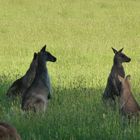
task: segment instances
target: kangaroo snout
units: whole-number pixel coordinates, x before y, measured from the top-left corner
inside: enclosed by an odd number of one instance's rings
[[[131,60],[131,58],[129,58],[125,61],[128,62],[132,61]]]
[[[56,62],[57,60],[57,58],[55,56],[52,60],[52,62]]]

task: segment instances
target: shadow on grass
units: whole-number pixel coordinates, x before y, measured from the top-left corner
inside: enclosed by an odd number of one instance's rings
[[[129,128],[124,131],[129,132],[127,136],[122,130],[119,121],[119,115],[118,111],[113,111],[105,107],[104,106],[101,99],[104,88],[89,88],[78,86],[80,87],[67,88],[59,86],[60,87],[53,87],[53,98],[49,102],[48,108],[46,113],[42,115],[39,114],[37,115],[32,114],[28,117],[21,111],[20,106],[20,102],[18,99],[14,101],[11,100],[6,97],[5,94],[7,90],[10,85],[11,81],[6,82],[4,79],[0,84],[0,107],[2,111],[0,119],[4,121],[11,122],[17,128],[21,135],[23,140],[27,140],[31,139],[36,140],[42,140],[46,139],[51,140],[60,139],[58,140],[65,139],[67,140],[72,139],[76,140],[109,139],[118,139],[129,138],[129,137],[133,138],[133,132],[129,131]],[[134,133],[140,135],[137,131]]]

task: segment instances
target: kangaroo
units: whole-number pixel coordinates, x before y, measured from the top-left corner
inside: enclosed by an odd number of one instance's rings
[[[21,96],[23,96],[23,94],[26,90],[32,83],[35,77],[37,65],[38,65],[37,60],[37,53],[34,53],[34,56],[29,68],[24,76],[19,79],[18,79],[14,82],[13,83],[9,89],[8,88],[7,96],[10,97],[14,97],[18,95]]]
[[[35,111],[33,112],[45,111],[47,106],[48,100],[48,96],[50,96],[51,89],[50,88],[50,81],[47,67],[46,66],[46,62],[49,61],[54,62],[56,61],[56,57],[55,57],[50,53],[46,51],[46,45],[45,45],[38,54],[38,65],[35,78],[32,84],[27,90],[23,96],[22,101],[22,109],[26,111]]]
[[[0,140],[21,140],[20,135],[18,134],[16,129],[12,126],[4,122],[0,122]]]
[[[121,83],[120,99],[120,113],[123,115],[131,116],[132,115],[138,115],[140,112],[140,107],[134,97],[131,90],[130,79],[130,75],[127,75],[126,78],[124,78],[119,75],[118,74],[118,78]]]
[[[105,90],[103,94],[103,101],[105,101],[109,100],[113,102],[114,104],[115,102],[115,96],[120,96],[120,88],[121,90],[120,83],[118,77],[118,75],[122,76],[123,78],[125,77],[125,73],[122,63],[125,62],[130,62],[131,60],[130,58],[123,53],[122,54],[123,48],[118,51],[116,49],[112,48],[113,51],[115,55],[114,57],[113,64],[111,71],[108,78],[107,83]]]

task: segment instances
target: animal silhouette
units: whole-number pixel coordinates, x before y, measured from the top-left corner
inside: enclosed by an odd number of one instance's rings
[[[126,62],[130,62],[131,60],[130,58],[123,53],[122,54],[123,48],[118,51],[116,49],[112,48],[113,51],[115,55],[114,56],[113,65],[107,81],[107,84],[105,90],[103,94],[103,101],[105,102],[109,100],[110,100],[110,101],[115,103],[115,96],[120,96],[120,91],[121,87],[120,86],[120,82],[118,78],[118,74],[119,75],[123,77],[125,77],[125,73],[122,63]]]
[[[10,97],[14,97],[18,95],[21,96],[23,96],[23,94],[32,83],[35,77],[37,65],[38,65],[37,57],[37,53],[34,53],[34,56],[29,68],[24,76],[19,79],[18,79],[14,82],[13,83],[9,89],[8,88],[7,96]]]
[[[0,122],[0,140],[21,140],[20,136],[17,132],[17,131],[14,127],[9,124],[4,122]]]
[[[30,110],[35,112],[44,111],[45,111],[47,106],[48,100],[48,96],[50,96],[51,88],[49,76],[47,67],[46,66],[46,62],[51,61],[51,62],[55,62],[56,61],[56,57],[55,57],[50,53],[47,51],[46,50],[46,45],[45,45],[38,54],[38,65],[35,78],[32,84],[27,90],[23,96],[22,101],[22,109],[26,111],[30,111]]]

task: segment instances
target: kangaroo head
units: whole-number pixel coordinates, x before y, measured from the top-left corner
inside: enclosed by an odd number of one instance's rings
[[[33,56],[33,57],[32,61],[28,70],[24,76],[22,80],[22,84],[26,87],[29,87],[33,81],[35,77],[37,66],[38,68],[38,54],[35,52]]]
[[[33,69],[35,69],[37,67],[38,63],[37,58],[38,60],[38,55],[35,51],[32,62],[30,67]]]
[[[131,76],[129,75],[128,75],[124,78],[119,75],[118,74],[118,78],[121,84],[121,91],[127,90],[128,92],[128,89],[131,93],[131,87],[130,80]]]
[[[40,53],[41,57],[46,61],[56,62],[55,61],[57,60],[55,56],[53,56],[50,52],[46,51],[46,45],[41,49]]]
[[[121,63],[126,62],[130,62],[131,60],[131,58],[130,58],[123,53],[122,54],[123,48],[118,51],[116,49],[112,48],[113,51],[115,55],[114,58],[114,63],[120,64]]]

